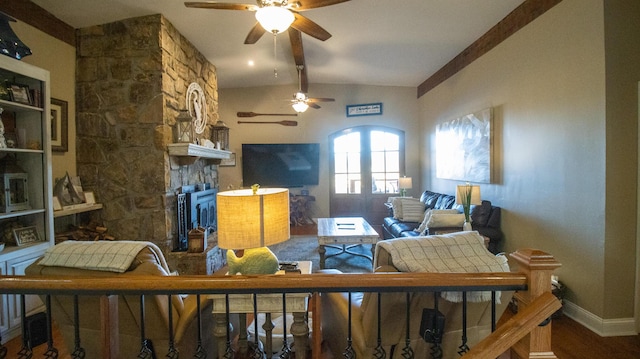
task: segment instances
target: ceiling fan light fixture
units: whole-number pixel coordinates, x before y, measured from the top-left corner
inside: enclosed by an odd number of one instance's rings
[[[307,97],[305,93],[302,92],[298,92],[294,94],[294,101],[299,101],[306,102],[308,98]]]
[[[294,102],[293,102],[292,106],[294,110],[298,113],[302,113],[306,111],[309,107],[309,106],[305,101],[301,101],[299,100]]]
[[[286,8],[279,6],[273,5],[259,8],[256,12],[255,16],[257,20],[264,29],[275,34],[286,31],[295,19],[294,14]]]

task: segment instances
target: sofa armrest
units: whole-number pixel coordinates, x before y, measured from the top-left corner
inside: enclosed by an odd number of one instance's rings
[[[175,325],[175,342],[180,343],[184,340],[194,340],[198,338],[188,338],[195,333],[197,333],[198,297],[197,295],[188,295],[183,299],[184,306],[181,312],[179,312],[179,317]],[[200,308],[202,327],[202,333],[213,333],[215,323],[214,316],[211,315],[212,309],[212,301],[205,296],[200,296]],[[213,338],[212,338],[206,342],[213,341]],[[216,353],[212,351],[211,353]]]

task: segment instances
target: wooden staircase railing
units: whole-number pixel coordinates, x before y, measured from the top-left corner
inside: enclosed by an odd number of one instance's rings
[[[534,249],[524,249],[510,254],[518,266],[517,272],[503,273],[436,273],[316,274],[288,276],[277,275],[211,276],[170,276],[164,277],[152,276],[128,277],[126,281],[115,277],[46,277],[0,276],[0,294],[32,294],[95,295],[102,296],[102,309],[101,316],[104,344],[103,352],[109,353],[114,343],[109,340],[117,337],[117,301],[113,299],[118,295],[127,294],[131,295],[152,294],[172,295],[185,294],[273,293],[366,292],[394,292],[469,290],[519,290],[517,294],[519,313],[474,347],[463,357],[474,358],[494,358],[510,348],[519,358],[556,358],[551,349],[551,324],[538,326],[561,306],[551,293],[551,273],[561,265],[549,254]],[[313,358],[319,358],[319,353],[313,353]],[[319,324],[314,319],[314,326]]]
[[[542,324],[556,311],[561,308],[561,303],[552,293],[546,292],[536,299],[527,307],[519,312],[498,328],[491,334],[473,347],[469,352],[464,355],[464,359],[473,359],[496,358],[534,331],[540,326],[551,325],[551,323]],[[548,352],[548,356],[542,356],[538,352],[534,358],[557,358],[552,352]]]

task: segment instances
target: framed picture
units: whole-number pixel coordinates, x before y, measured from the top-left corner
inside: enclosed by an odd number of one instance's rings
[[[493,158],[492,157],[492,123],[493,113],[492,108],[486,108],[436,125],[436,177],[438,178],[480,183],[491,183]]]
[[[27,85],[15,84],[9,84],[9,90],[11,97],[11,101],[29,105],[32,105],[33,103],[29,90],[29,88]]]
[[[85,203],[90,204],[95,204],[96,202],[95,197],[93,192],[84,192],[85,202]]]
[[[346,105],[346,113],[347,117],[361,116],[380,115],[382,114],[382,103],[368,103],[370,104]]]
[[[220,166],[227,167],[232,167],[236,166],[236,153],[231,153],[229,159],[222,159],[220,163]]]
[[[27,227],[13,229],[14,238],[17,246],[21,246],[33,243],[42,241],[38,235],[37,230],[35,226]]]
[[[68,152],[68,105],[67,101],[51,98],[51,147],[52,151],[61,152]]]

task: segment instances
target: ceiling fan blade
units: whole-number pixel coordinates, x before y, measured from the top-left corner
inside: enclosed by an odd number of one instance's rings
[[[293,55],[296,66],[305,66],[305,61],[302,40],[301,32],[291,27],[288,29],[289,37],[290,41]]]
[[[300,14],[293,12],[295,19],[291,26],[295,29],[305,33],[309,35],[322,41],[325,41],[331,37],[332,35],[316,23]]]
[[[307,101],[308,103],[321,102],[333,102],[336,100],[332,98],[308,98]]]
[[[317,104],[313,102],[308,102],[306,103],[310,106],[309,107],[316,109],[320,109],[322,107]]]
[[[290,27],[288,31],[293,55],[296,66],[299,70],[299,87],[300,92],[307,92],[308,88],[308,81],[305,62],[304,52],[303,48],[301,32],[295,29]]]
[[[202,2],[185,2],[184,4],[186,7],[193,8],[212,9],[229,10],[241,10],[256,11],[259,7],[256,5],[250,4],[228,3],[212,1],[206,1]]]
[[[291,5],[291,9],[297,11],[301,11],[337,4],[349,1],[351,0],[298,0]]]
[[[262,26],[257,22],[252,29],[251,29],[246,38],[244,44],[255,44],[266,32]]]
[[[254,121],[237,121],[238,124],[279,124],[285,126],[297,126],[298,122],[297,121],[287,120],[284,120],[280,121],[264,121],[260,122]]]
[[[297,116],[297,114],[285,113],[265,113],[245,112],[237,112],[237,117],[246,117],[267,116]]]

